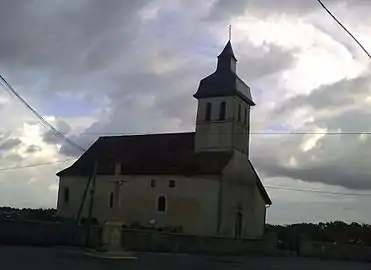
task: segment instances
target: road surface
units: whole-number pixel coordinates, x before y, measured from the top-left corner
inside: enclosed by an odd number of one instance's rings
[[[260,269],[268,270],[272,269],[279,270],[340,270],[356,270],[371,269],[371,264],[345,261],[331,261],[303,258],[274,258],[270,257],[262,258],[234,258],[188,255],[180,254],[176,255],[164,254],[136,254],[137,259],[105,259],[90,257],[78,250],[63,248],[51,248],[8,246],[0,246],[0,260],[2,269],[23,270],[38,270],[42,269],[65,270],[78,270],[90,269],[88,270],[108,269],[113,270],[118,269],[133,270],[171,270],[187,270],[191,269],[195,270],[202,269],[225,270],[232,269],[236,270],[241,269],[251,270]]]

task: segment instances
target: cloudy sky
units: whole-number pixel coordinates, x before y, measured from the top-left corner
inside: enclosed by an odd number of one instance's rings
[[[268,211],[268,223],[314,222],[340,219],[346,221],[371,222],[371,196],[331,195],[311,191],[353,194],[358,193],[371,194],[371,137],[366,133],[371,132],[371,93],[370,60],[350,38],[325,12],[315,0],[206,0],[201,2],[194,0],[73,0],[69,1],[25,0],[0,0],[0,72],[26,100],[57,128],[83,147],[88,147],[99,135],[187,131],[194,130],[196,103],[192,96],[196,90],[200,79],[214,71],[217,57],[228,39],[228,24],[233,24],[232,42],[238,61],[238,73],[251,87],[256,105],[252,111],[252,132],[269,134],[253,134],[251,140],[252,148],[251,157],[274,203]],[[59,140],[16,100],[1,88],[0,95],[0,204],[21,207],[55,207],[58,182],[55,173],[73,162],[79,152]],[[323,0],[327,5],[361,41],[365,47],[371,49],[370,24],[371,2],[359,0]],[[284,132],[305,132],[310,134],[279,134]]]

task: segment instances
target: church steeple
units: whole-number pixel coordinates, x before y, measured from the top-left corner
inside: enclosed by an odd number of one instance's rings
[[[198,101],[198,109],[196,123],[195,151],[237,151],[248,157],[249,151],[250,123],[250,107],[255,105],[252,99],[250,89],[236,74],[236,64],[237,60],[234,54],[230,40],[229,40],[219,56],[216,70],[211,74],[201,80],[197,92],[193,95]]]
[[[231,71],[235,73],[236,73],[236,66],[237,60],[234,54],[232,46],[230,40],[229,40],[223,50],[218,57],[217,71],[225,71],[223,72]]]

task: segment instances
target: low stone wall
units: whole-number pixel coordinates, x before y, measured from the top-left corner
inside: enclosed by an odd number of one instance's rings
[[[17,245],[37,245],[48,246],[59,245],[80,246],[84,246],[86,242],[87,231],[86,227],[81,226],[77,227],[71,224],[52,222],[17,221],[0,221],[0,244]],[[91,230],[90,246],[97,247],[100,245],[100,227],[94,225]]]
[[[342,245],[330,243],[310,241],[302,241],[300,248],[300,252],[301,256],[310,257],[315,257],[327,259],[338,259],[342,260],[363,261],[371,262],[371,247],[356,245]]]
[[[123,229],[122,234],[122,245],[125,250],[141,251],[160,252],[182,253],[186,253],[234,255],[264,255],[266,243],[263,239],[236,239],[217,237],[208,237],[182,234],[166,233],[150,231]]]

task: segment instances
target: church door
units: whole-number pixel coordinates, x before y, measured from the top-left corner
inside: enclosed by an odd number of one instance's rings
[[[242,228],[243,216],[241,212],[237,212],[236,214],[235,221],[235,228],[234,233],[236,238],[241,238],[242,236]]]

